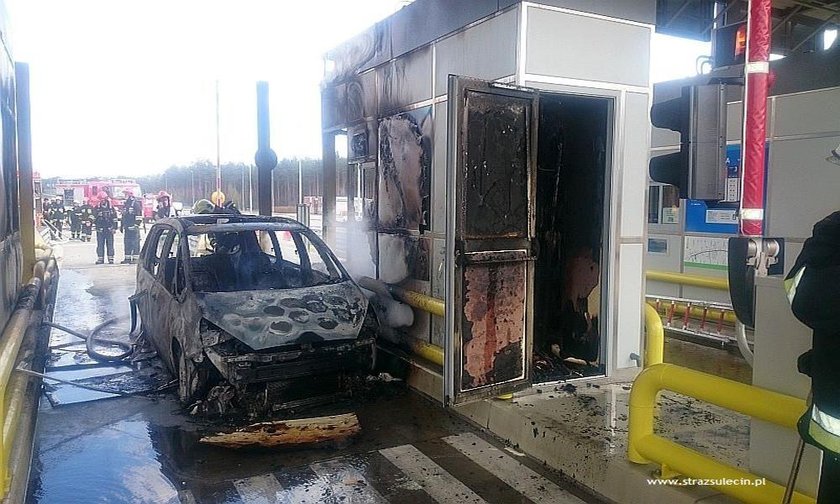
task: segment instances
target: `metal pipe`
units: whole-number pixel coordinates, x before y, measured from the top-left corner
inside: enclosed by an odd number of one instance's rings
[[[23,257],[22,272],[31,272],[35,263],[35,226],[33,174],[31,140],[31,121],[29,64],[15,62],[15,94],[17,118],[17,154],[20,195],[19,205],[20,211],[20,234]]]
[[[656,364],[663,364],[664,354],[664,330],[660,315],[650,304],[645,304],[645,334],[646,336],[644,358],[643,363],[646,368]]]
[[[10,403],[15,404],[14,396],[6,392],[13,392],[17,390],[10,381],[11,375],[16,363],[20,347],[29,324],[32,312],[35,307],[40,296],[42,282],[41,278],[33,277],[22,289],[17,301],[15,309],[6,325],[0,338],[0,424],[5,432],[8,419],[15,420],[9,414],[7,403],[7,395],[10,399]],[[11,439],[7,439],[4,434],[0,439],[0,483],[4,495],[8,491],[10,483],[8,460],[8,455],[10,451]]]
[[[440,299],[392,285],[388,285],[389,291],[394,298],[413,307],[427,312],[440,317],[445,317],[445,302]]]
[[[709,318],[718,319],[723,315],[723,320],[733,325],[738,321],[733,311],[723,310],[716,308],[709,308],[707,314]],[[676,302],[674,305],[674,313],[678,315],[684,315],[688,305],[683,302]],[[692,306],[690,309],[690,316],[694,318],[700,318],[703,314],[703,308],[698,306]],[[656,304],[655,301],[648,299],[647,304],[656,308]],[[663,298],[663,306],[671,306],[671,302]]]
[[[756,480],[757,476],[720,462],[654,434],[654,415],[657,395],[662,390],[669,390],[678,393],[790,429],[795,429],[798,419],[806,411],[806,402],[801,399],[671,364],[657,364],[643,370],[634,381],[630,396],[628,435],[628,459],[632,462],[642,464],[653,462],[665,466],[670,470],[691,478],[734,479],[746,478]],[[762,486],[722,485],[714,487],[723,493],[748,502],[780,502],[785,488],[771,481]],[[813,503],[814,499],[798,493],[794,497],[794,503]]]
[[[736,321],[735,326],[735,330],[736,340],[740,353],[748,364],[753,367],[754,356],[753,352],[750,348],[746,336],[746,332],[745,325],[739,321]]]
[[[415,338],[408,338],[407,341],[413,353],[418,356],[440,366],[444,366],[444,352],[443,348]]]
[[[769,59],[771,40],[772,0],[750,0],[747,27],[747,41],[745,71],[744,114],[742,137],[742,192],[740,205],[741,233],[747,236],[762,236],[764,228],[765,171],[766,154],[765,150],[766,136],[767,102],[769,87]]]
[[[648,270],[646,273],[647,280],[656,281],[707,288],[711,289],[724,290],[729,291],[729,283],[727,278],[721,278],[670,272]]]

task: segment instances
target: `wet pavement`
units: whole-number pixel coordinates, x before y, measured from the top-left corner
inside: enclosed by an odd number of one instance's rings
[[[218,431],[220,426],[199,420],[185,412],[172,393],[122,397],[65,387],[52,390],[52,400],[42,399],[27,503],[105,503],[282,502],[287,503],[326,502],[465,503],[480,502],[519,503],[601,502],[569,484],[563,477],[517,451],[506,447],[399,383],[376,384],[363,399],[331,405],[307,415],[355,411],[363,431],[349,443],[294,450],[232,450],[198,443],[201,436]],[[54,322],[87,332],[107,318],[128,316],[128,297],[134,290],[134,267],[117,265],[94,266],[93,244],[66,243]],[[165,381],[164,373],[151,365],[101,365],[85,357],[77,339],[54,330],[51,345],[75,344],[55,351],[49,372],[71,380],[109,380],[99,386],[133,386],[155,374],[158,383]],[[128,324],[124,319],[102,337],[127,339]]]

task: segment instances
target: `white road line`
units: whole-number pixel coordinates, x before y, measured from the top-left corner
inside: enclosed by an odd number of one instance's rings
[[[311,464],[309,467],[321,478],[327,482],[336,501],[345,504],[387,504],[387,500],[378,493],[369,483],[360,472],[345,459],[339,459]]]
[[[380,453],[398,468],[407,476],[420,485],[425,492],[440,504],[486,504],[486,501],[476,494],[464,484],[442,468],[412,445],[404,445],[396,447],[380,450]]]
[[[236,480],[233,483],[240,496],[245,503],[254,504],[274,504],[282,501],[284,489],[272,474],[265,474],[248,478]]]
[[[497,448],[472,433],[464,433],[459,435],[447,436],[444,440],[476,463],[537,504],[584,504],[584,501],[562,489],[554,483],[540,475]]]

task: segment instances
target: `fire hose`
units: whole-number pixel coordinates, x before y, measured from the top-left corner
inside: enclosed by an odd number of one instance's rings
[[[125,359],[134,353],[136,346],[136,342],[131,343],[119,340],[97,338],[97,334],[106,327],[118,321],[118,318],[113,318],[101,323],[95,327],[88,335],[62,325],[46,321],[43,324],[77,337],[85,341],[87,353],[94,359],[101,362],[113,362],[120,361]],[[122,348],[125,351],[116,355],[109,355],[100,353],[95,350],[94,344],[98,342],[110,346]]]

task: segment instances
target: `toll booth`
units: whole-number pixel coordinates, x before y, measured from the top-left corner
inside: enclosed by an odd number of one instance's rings
[[[446,317],[437,317],[416,309],[410,326],[394,320],[399,336],[444,347],[443,390],[427,390],[451,406],[520,389],[532,384],[578,377],[632,375],[638,368],[642,337],[643,275],[650,95],[649,58],[655,11],[654,1],[588,2],[575,0],[450,2],[442,0],[419,0],[326,54],[322,98],[324,153],[324,235],[355,276],[365,275],[446,301]]]

